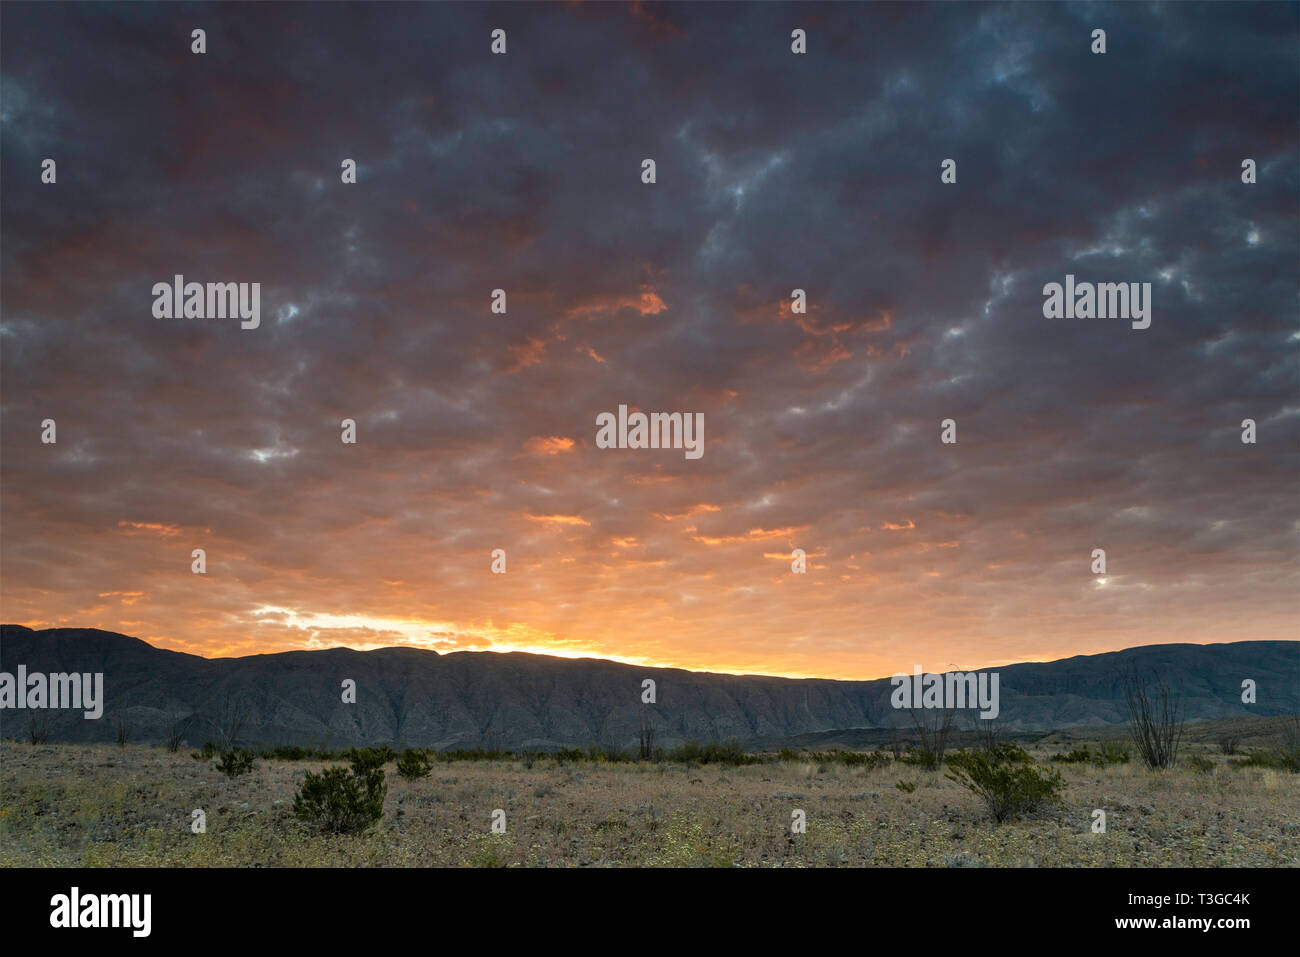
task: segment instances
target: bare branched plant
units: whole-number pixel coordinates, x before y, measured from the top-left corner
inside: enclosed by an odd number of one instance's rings
[[[119,712],[114,715],[114,728],[115,738],[119,746],[124,748],[128,742],[130,738],[132,728],[130,722]]]
[[[250,710],[247,699],[241,694],[236,694],[227,690],[220,700],[215,717],[209,719],[218,749],[223,753],[235,747]]]
[[[1184,723],[1179,697],[1167,684],[1134,673],[1125,679],[1124,688],[1129,715],[1129,731],[1139,754],[1149,769],[1163,769],[1171,767],[1175,763]]]
[[[977,713],[973,712],[970,717],[973,746],[974,750],[990,754],[996,753],[1002,737],[1002,728],[996,718],[981,718]]]
[[[639,759],[644,760],[649,760],[653,758],[654,752],[654,729],[648,714],[643,710],[640,717],[639,740]]]
[[[900,759],[905,749],[905,743],[901,734],[897,727],[890,727],[890,733],[889,748],[892,756],[895,761]]]
[[[942,764],[955,714],[955,708],[914,708],[909,710],[920,744],[920,756],[925,767],[933,769],[938,767]]]
[[[49,735],[50,721],[48,713],[43,710],[33,710],[29,713],[28,724],[28,731],[30,743],[34,745],[46,743]]]
[[[164,744],[168,751],[174,753],[178,752],[185,740],[194,720],[194,715],[184,715],[174,712],[170,714],[168,728],[164,738]]]

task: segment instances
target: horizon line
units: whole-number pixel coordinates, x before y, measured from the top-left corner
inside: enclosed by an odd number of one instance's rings
[[[778,674],[710,668],[697,669],[587,653],[570,654],[514,648],[504,649],[461,649],[445,652],[410,644],[385,645],[372,648],[358,648],[343,644],[320,648],[297,648],[240,655],[224,655],[212,656],[169,648],[142,637],[97,627],[57,626],[37,628],[18,622],[0,622],[0,628],[19,627],[34,632],[63,630],[82,631],[95,631],[139,641],[154,649],[197,657],[208,661],[235,660],[295,653],[309,653],[342,650],[363,654],[388,650],[404,650],[431,653],[440,657],[459,653],[508,655],[522,654],[559,660],[584,660],[661,670],[685,671],[694,674],[717,674],[738,677],[752,677],[802,681],[864,682],[886,680],[899,675],[912,676],[913,671],[896,671],[872,677],[848,678],[801,674]],[[1228,645],[1255,642],[1273,642],[1300,645],[1300,639],[1242,639],[1238,641],[1194,641],[1160,642],[1055,658],[1013,660],[971,668],[953,668],[943,671],[924,671],[925,675],[977,671],[1031,664],[1045,664],[1080,657],[1095,657],[1140,649],[1192,645],[1197,646]]]

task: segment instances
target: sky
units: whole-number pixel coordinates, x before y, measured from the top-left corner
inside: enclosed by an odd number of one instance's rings
[[[526,651],[717,671],[853,678],[1062,658],[1147,644],[1300,638],[1300,9],[1294,4],[1012,4],[8,5],[0,13],[0,619],[36,627],[96,627],[208,657],[330,647]],[[619,408],[703,415],[704,453],[597,446],[597,416]],[[1078,282],[1151,283],[1149,329],[1121,319],[1045,319],[1044,284]],[[260,321],[155,318],[153,285],[185,281],[260,283]],[[793,29],[806,30],[807,53],[791,52]],[[496,28],[506,30],[506,54],[490,52]]]

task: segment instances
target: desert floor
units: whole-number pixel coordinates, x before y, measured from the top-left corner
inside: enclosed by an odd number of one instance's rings
[[[1139,765],[1056,765],[1066,782],[1061,805],[1013,822],[995,824],[979,798],[938,772],[896,763],[871,770],[809,760],[736,767],[641,763],[560,765],[550,759],[438,763],[429,777],[407,783],[387,765],[388,792],[382,821],[360,835],[324,835],[295,819],[290,807],[304,774],[322,763],[260,760],[248,775],[229,780],[211,762],[145,745],[40,745],[0,742],[0,866],[625,866],[1300,866],[1300,776],[1266,768],[1233,768],[1219,755],[1212,770],[1147,771]],[[790,834],[793,810],[806,812],[807,833]],[[490,833],[495,809],[506,812],[506,834]],[[1093,833],[1094,809],[1106,811],[1106,833]],[[206,814],[206,833],[191,833],[194,810]]]

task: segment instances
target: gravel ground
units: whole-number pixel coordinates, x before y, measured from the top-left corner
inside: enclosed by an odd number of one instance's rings
[[[208,762],[150,746],[0,744],[0,865],[185,866],[1177,866],[1217,867],[1300,866],[1300,776],[1270,769],[1234,767],[1206,750],[1215,767],[1202,773],[1185,766],[1158,775],[1135,765],[1057,765],[1066,783],[1061,805],[997,826],[977,797],[940,773],[895,763],[872,770],[802,760],[743,767],[586,763],[561,766],[552,760],[438,763],[430,776],[410,784],[387,767],[388,792],[382,821],[361,835],[327,836],[294,819],[290,805],[305,773],[322,763],[258,760],[252,772],[231,781]],[[791,835],[791,814],[804,810],[808,831]],[[1094,808],[1106,811],[1106,833],[1092,833]],[[506,814],[506,834],[490,833],[495,809]],[[191,833],[194,810],[206,815],[206,833]]]

